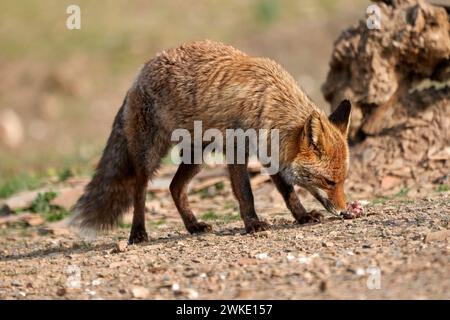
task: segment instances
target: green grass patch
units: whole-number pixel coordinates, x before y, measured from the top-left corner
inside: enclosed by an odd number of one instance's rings
[[[154,200],[156,199],[156,195],[153,191],[149,191],[146,195],[146,199],[149,201]]]
[[[35,174],[23,173],[4,180],[0,180],[0,198],[6,198],[18,192],[26,190],[30,190],[35,189],[41,186],[45,181],[43,177]]]
[[[449,186],[446,184],[442,184],[438,186],[437,186],[435,190],[437,191],[435,192],[445,192],[449,191]]]
[[[60,206],[51,204],[51,201],[56,198],[58,194],[52,191],[48,191],[50,192],[39,193],[32,203],[29,209],[32,213],[37,213],[43,216],[44,219],[49,222],[53,222],[62,220],[70,214],[66,209]]]
[[[49,222],[54,222],[62,220],[70,215],[70,212],[62,208],[59,210],[54,210],[50,212],[43,214],[45,220]]]
[[[51,211],[52,210],[52,206],[50,202],[57,197],[57,193],[52,191],[49,192],[39,193],[35,199],[33,201],[30,207],[30,210],[35,213],[46,213]]]
[[[149,223],[151,226],[159,226],[163,225],[167,223],[166,219],[154,219],[156,220],[150,220]]]
[[[224,190],[225,186],[226,185],[222,182],[218,182],[212,186],[202,189],[197,192],[199,194],[201,199],[209,198],[215,195],[216,193],[221,191]],[[214,188],[212,192],[211,188]]]
[[[224,182],[219,182],[214,185],[216,189],[216,190],[220,191],[224,189],[225,185]]]
[[[225,203],[223,207],[224,210],[234,209],[236,207],[236,203],[233,201],[229,201],[225,202]]]
[[[205,188],[198,191],[198,195],[199,194],[201,199],[203,199],[211,197],[211,195],[208,189],[209,188]]]
[[[49,178],[52,178],[53,181],[62,182],[63,182],[72,177],[75,176],[74,170],[72,168],[68,167],[65,167],[61,168],[57,168],[59,169],[53,168],[48,168],[46,172]]]
[[[210,210],[206,212],[201,216],[201,218],[202,220],[207,221],[217,220],[222,221],[225,223],[227,223],[240,220],[241,219],[239,214],[232,213],[224,215],[220,215],[215,212],[211,210]]]
[[[201,216],[202,220],[215,220],[219,219],[219,217],[214,211],[210,210],[209,210],[206,212]]]
[[[394,195],[395,198],[403,197],[407,196],[408,192],[409,192],[409,188],[402,188],[399,192]]]
[[[52,168],[54,167],[45,168],[32,172],[28,172],[8,174],[0,172],[0,198],[7,198],[19,192],[36,189],[42,186],[47,182],[63,182],[72,177],[82,175],[92,171],[86,164],[75,166],[70,165],[68,166],[63,166],[60,168]]]
[[[133,224],[129,223],[119,222],[118,227],[121,229],[130,229],[132,225]]]
[[[375,204],[373,205],[379,204],[383,205],[390,199],[386,197],[378,197],[380,198],[376,198],[371,201],[371,204]]]
[[[222,217],[223,222],[226,223],[234,222],[235,221],[239,221],[241,218],[239,214],[227,214]]]
[[[74,174],[71,168],[62,168],[64,169],[57,170],[56,175],[58,177],[58,181],[61,182],[63,182],[70,178],[74,176]]]
[[[395,194],[391,196],[384,196],[377,198],[374,199],[369,202],[374,205],[379,204],[383,205],[387,203],[388,201],[393,200],[397,198],[403,198],[407,197],[407,195],[410,189],[408,188],[401,188],[400,191]],[[409,200],[407,198],[406,200],[402,200],[402,202],[407,203],[408,203]]]

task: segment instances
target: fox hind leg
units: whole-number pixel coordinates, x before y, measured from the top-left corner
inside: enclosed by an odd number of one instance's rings
[[[133,215],[132,226],[130,236],[128,242],[130,244],[135,244],[148,241],[148,237],[145,226],[145,207],[146,193],[148,180],[148,176],[145,171],[137,172],[137,173],[134,191],[134,210]]]
[[[162,158],[165,154],[167,150],[167,147],[156,148],[157,144],[152,148],[145,149],[147,153],[151,153],[150,157],[146,157],[145,160],[142,159],[135,161],[136,175],[134,193],[134,208],[132,224],[130,236],[128,243],[133,244],[148,241],[148,238],[145,225],[145,205],[147,190],[147,184],[157,170],[160,164]],[[140,153],[144,155],[144,152]]]
[[[170,135],[160,128],[159,121],[154,116],[155,113],[153,99],[145,98],[138,90],[134,89],[128,93],[126,110],[127,116],[126,130],[129,154],[132,159],[135,174],[134,197],[134,207],[133,220],[129,239],[129,243],[137,243],[149,240],[148,238],[145,226],[145,205],[148,181],[150,180],[158,168],[162,159],[166,154],[170,146]]]
[[[167,152],[169,143],[165,142],[157,143],[158,139],[153,139],[153,146],[142,142],[140,151],[142,152],[134,154],[146,155],[143,158],[137,157],[135,160],[135,166],[136,174],[134,196],[134,208],[132,226],[129,241],[130,244],[148,241],[145,225],[145,205],[147,190],[147,184],[159,167],[162,157],[164,157]]]

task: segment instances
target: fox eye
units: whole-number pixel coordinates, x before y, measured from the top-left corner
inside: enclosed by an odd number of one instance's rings
[[[332,187],[336,185],[336,182],[333,181],[326,178],[324,178],[325,181],[327,185]]]

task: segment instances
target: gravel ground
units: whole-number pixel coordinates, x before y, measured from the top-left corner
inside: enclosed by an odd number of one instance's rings
[[[51,235],[41,235],[31,228],[25,230],[14,228],[4,229],[0,241],[0,299],[7,299],[193,299],[450,299],[450,197],[448,191],[420,199],[400,199],[373,201],[366,207],[366,215],[356,220],[343,220],[330,216],[321,224],[295,225],[286,208],[270,214],[262,210],[260,216],[272,224],[272,230],[250,235],[244,234],[242,224],[235,216],[214,216],[208,218],[214,229],[212,233],[192,236],[186,232],[178,219],[168,219],[161,223],[149,223],[151,241],[147,244],[126,246],[128,227],[99,237],[94,241],[81,240],[78,236],[64,232]]]

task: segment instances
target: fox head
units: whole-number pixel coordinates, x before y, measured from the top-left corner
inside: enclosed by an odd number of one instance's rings
[[[351,104],[348,100],[344,100],[328,118],[322,114],[316,111],[309,116],[298,134],[296,156],[292,162],[290,168],[290,175],[294,177],[295,183],[305,188],[330,212],[336,214],[340,211],[346,209],[346,200],[344,192],[344,186],[349,164],[349,156],[347,138],[351,108]]]

